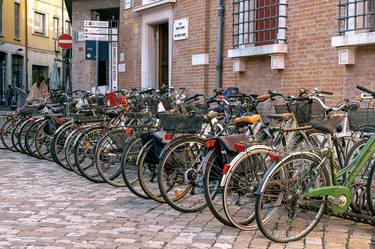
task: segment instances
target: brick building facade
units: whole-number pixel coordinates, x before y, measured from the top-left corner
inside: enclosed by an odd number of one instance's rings
[[[223,68],[223,87],[236,86],[245,92],[262,94],[270,88],[294,94],[299,87],[333,90],[337,99],[345,97],[356,96],[355,85],[360,84],[375,89],[375,32],[371,32],[375,27],[375,0],[368,0],[225,0]],[[118,73],[120,88],[155,86],[165,82],[177,88],[186,87],[190,93],[203,92],[210,94],[215,87],[217,24],[217,1],[209,0],[111,0],[101,1],[73,0],[73,32],[82,31],[83,20],[92,17],[92,9],[118,8],[119,18],[119,62],[122,66]],[[86,88],[96,86],[95,62],[85,60],[85,42],[79,42],[74,45],[73,54],[73,83],[76,88]],[[173,38],[175,22],[186,19],[188,23],[188,38],[180,41]]]

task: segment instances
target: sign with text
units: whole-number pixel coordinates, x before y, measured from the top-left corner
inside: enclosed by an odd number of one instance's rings
[[[173,37],[175,41],[188,39],[188,33],[189,19],[187,18],[183,18],[185,19],[179,19],[174,21],[173,33]]]
[[[85,27],[84,30],[85,34],[107,34],[109,33],[109,29],[107,28],[95,28]]]
[[[109,28],[109,22],[107,21],[96,21],[90,20],[86,20],[85,19],[84,24],[85,29],[86,27],[103,28]]]
[[[124,0],[124,7],[125,9],[129,9],[133,7],[133,0]]]
[[[111,66],[112,74],[111,72],[112,80],[112,89],[114,90],[118,88],[118,45],[115,41],[113,44],[112,42],[112,49],[111,60],[112,58]]]
[[[89,34],[85,34],[84,37],[85,40],[88,41],[109,41],[109,36],[107,35],[103,35]]]

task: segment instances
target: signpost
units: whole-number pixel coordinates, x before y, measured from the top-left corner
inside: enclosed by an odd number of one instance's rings
[[[64,49],[68,49],[72,47],[73,41],[73,37],[71,35],[67,34],[65,34],[61,35],[58,39],[58,44],[60,48]]]
[[[110,65],[109,69],[110,79],[110,90],[117,90],[118,86],[118,80],[117,76],[118,70],[118,43],[117,45],[118,37],[118,28],[113,28],[111,23],[107,21],[97,21],[86,20],[84,23],[84,41],[96,41],[96,56],[95,58],[97,62],[97,68],[99,64],[99,42],[109,42],[109,59]],[[87,59],[93,59],[91,50],[90,57],[86,56]],[[86,45],[87,48],[87,42]]]

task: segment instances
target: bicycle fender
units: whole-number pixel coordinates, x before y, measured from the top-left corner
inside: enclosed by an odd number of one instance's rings
[[[227,176],[232,170],[234,166],[241,158],[249,153],[251,153],[251,151],[259,149],[263,149],[268,151],[272,151],[273,150],[271,147],[264,145],[255,145],[248,148],[244,151],[238,154],[230,163],[229,169],[226,174],[224,174],[221,180],[220,185],[222,187],[224,187],[227,177]]]

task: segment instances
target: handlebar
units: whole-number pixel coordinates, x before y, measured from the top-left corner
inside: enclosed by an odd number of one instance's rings
[[[372,91],[362,86],[358,85],[357,84],[357,89],[358,89],[371,95],[374,97],[375,97],[375,91]]]

